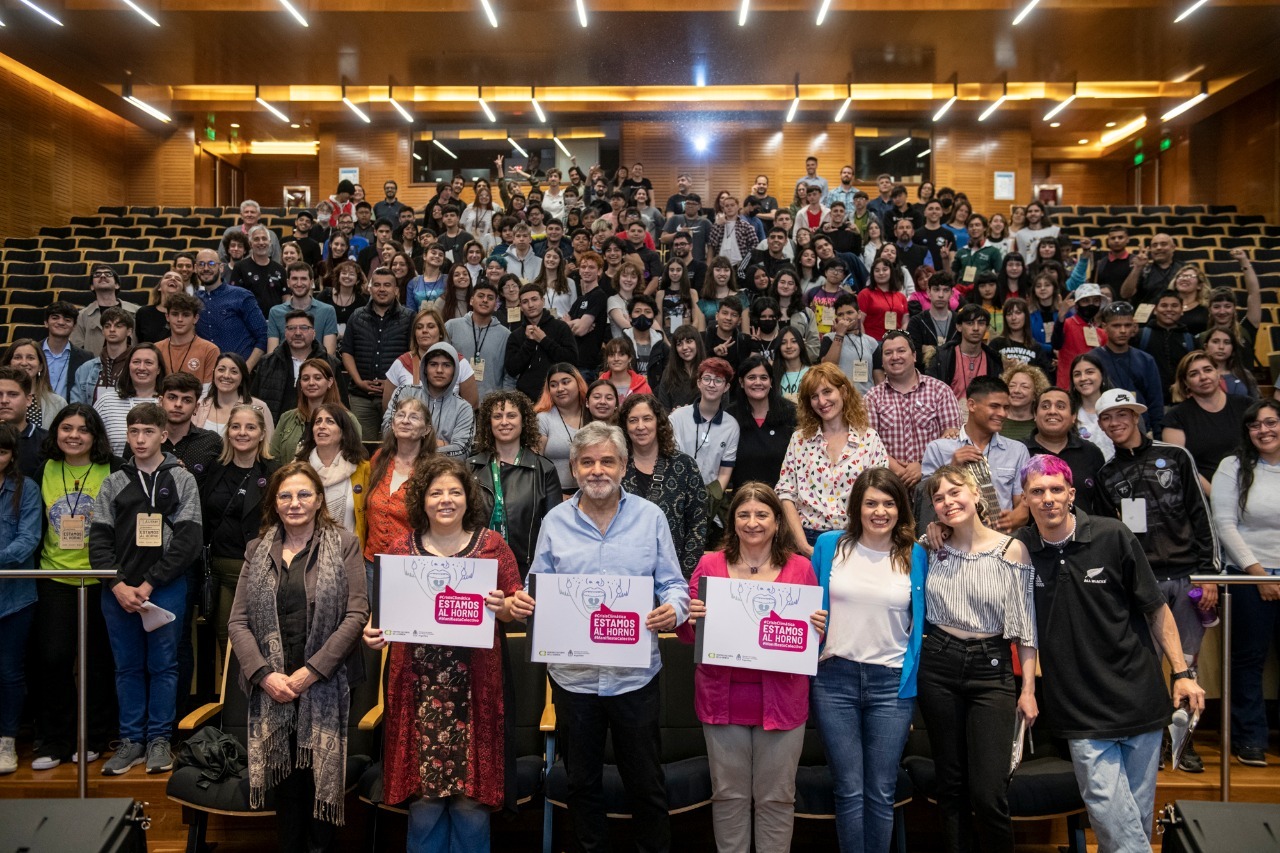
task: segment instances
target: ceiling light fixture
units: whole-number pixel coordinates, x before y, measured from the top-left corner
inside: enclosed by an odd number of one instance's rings
[[[262,98],[260,92],[260,87],[255,84],[255,101],[274,115],[280,120],[285,123],[290,123],[290,120],[286,114]]]
[[[160,23],[156,19],[143,9],[130,0],[122,0],[126,5],[151,24],[156,27],[160,27]]]
[[[498,23],[494,11],[488,0],[480,0],[485,14],[490,24],[494,28],[498,28]]]
[[[816,25],[821,26],[824,22],[831,4],[831,0],[823,0],[822,4],[818,13],[816,20]]]
[[[1057,128],[1061,127],[1061,122],[1053,121],[1055,122],[1051,122],[1049,126],[1052,128]]]
[[[289,0],[280,0],[280,2],[283,6],[302,27],[309,27],[309,23],[297,9],[297,8],[292,5]]]
[[[1179,23],[1191,15],[1200,8],[1206,4],[1209,0],[1197,0],[1179,15],[1175,18],[1174,23]]]
[[[1105,126],[1108,128],[1112,128],[1116,127],[1117,123],[1118,122],[1112,121],[1111,122],[1107,122]]]
[[[797,112],[800,103],[799,84],[799,75],[797,75],[794,87],[795,96],[786,116],[785,121],[789,123],[793,121]]]
[[[576,0],[578,19],[581,27],[586,28],[588,25],[586,10],[584,0]]]
[[[1169,121],[1189,110],[1208,97],[1207,81],[1202,81],[1201,86],[1201,91],[1196,95],[1180,104],[1162,115],[1161,121]]]
[[[568,157],[574,156],[571,153],[558,136],[553,134],[553,140],[562,153],[563,153]]]
[[[531,87],[531,103],[540,122],[545,123],[547,122],[547,118],[536,97],[536,87]]]
[[[958,100],[958,75],[953,73],[951,80],[953,87],[953,91],[952,95],[933,116],[932,119],[935,122],[939,121]]]
[[[1082,138],[1078,140],[1078,144],[1083,145],[1084,145],[1088,144],[1089,140],[1086,138]]]
[[[171,122],[171,118],[163,112],[138,98],[134,96],[132,89],[132,79],[126,72],[126,77],[122,87],[121,95],[123,99],[142,111],[162,122],[167,123]]]
[[[394,96],[394,87],[390,82],[388,85],[388,101],[393,107],[407,123],[413,123],[413,117],[399,101]]]
[[[1058,115],[1070,105],[1077,97],[1076,84],[1073,83],[1073,90],[1070,96],[1053,107],[1049,112],[1044,115],[1043,121],[1050,121]]]
[[[422,161],[422,159],[421,155],[415,152],[412,155],[413,159],[420,161]]]
[[[523,156],[527,157],[528,155],[527,151],[521,146],[511,136],[507,137],[507,141],[511,144],[513,148]]]
[[[1002,95],[987,108],[978,118],[978,122],[983,122],[993,114],[1007,99],[1008,84],[1006,79],[1003,84]]]
[[[917,155],[917,159],[922,159],[927,156],[931,154],[931,148],[925,150]]]
[[[1019,25],[1038,4],[1040,0],[1030,0],[1027,4],[1019,13],[1012,22],[1013,27]]]
[[[433,138],[432,140],[433,144],[443,151],[447,155],[456,160],[458,156],[438,140],[440,139]]]
[[[347,96],[345,84],[343,84],[341,90],[343,103],[362,120],[366,123],[371,123],[371,118],[352,101]]]
[[[482,87],[477,87],[478,93],[477,98],[479,105],[491,123],[496,123],[496,117],[495,115],[483,97],[482,92]]]
[[[853,100],[852,95],[852,86],[850,82],[848,85],[848,95],[835,116],[834,120],[837,124],[842,121]]]
[[[881,152],[880,151],[880,156],[884,156],[906,145],[911,141],[911,137],[908,136]]]
[[[241,125],[238,123],[231,123],[230,126],[232,129],[236,129],[240,128]]]
[[[750,0],[742,0],[741,6],[739,11],[738,22],[738,26],[745,26],[749,11]]]
[[[30,0],[19,0],[25,5],[45,18],[58,26],[64,26],[60,20],[44,9]]]
[[[1147,124],[1147,117],[1143,115],[1123,126],[1107,132],[1101,135],[1099,142],[1103,147],[1107,147],[1115,143],[1120,141],[1144,128]]]

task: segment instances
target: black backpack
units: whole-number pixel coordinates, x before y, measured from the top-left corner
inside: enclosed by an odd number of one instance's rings
[[[212,783],[247,774],[247,749],[234,737],[213,726],[205,726],[176,748],[175,768],[190,766],[200,770],[199,788],[206,789]]]

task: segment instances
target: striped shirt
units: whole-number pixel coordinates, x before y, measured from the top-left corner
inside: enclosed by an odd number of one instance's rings
[[[104,393],[92,404],[103,420],[112,453],[117,456],[122,456],[127,442],[127,428],[126,421],[128,413],[134,406],[144,403],[159,403],[159,397],[138,397],[122,398],[117,391],[112,390]]]
[[[960,552],[947,545],[931,553],[925,588],[927,623],[977,634],[998,635],[1031,647],[1037,646],[1032,566],[1006,560],[1004,552],[1011,540],[1007,538],[994,548],[975,553]]]

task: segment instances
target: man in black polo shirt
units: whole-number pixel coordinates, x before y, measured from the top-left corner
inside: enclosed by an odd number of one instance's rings
[[[1035,431],[1025,441],[1030,455],[1047,454],[1061,458],[1071,468],[1076,494],[1076,506],[1088,513],[1094,513],[1094,503],[1098,472],[1106,462],[1105,457],[1097,445],[1080,437],[1075,428],[1078,404],[1066,390],[1053,386],[1041,393],[1037,400],[1034,413]]]
[[[1022,472],[1023,490],[1034,524],[1019,531],[1018,538],[1028,547],[1035,572],[1034,589],[1039,649],[1044,674],[1041,693],[1042,726],[1068,741],[1077,781],[1101,849],[1111,851],[1149,850],[1162,733],[1175,707],[1185,702],[1191,712],[1204,710],[1204,692],[1187,672],[1177,627],[1139,542],[1120,521],[1070,509],[1076,497],[1070,468],[1060,459],[1045,454],[1033,458]],[[1172,703],[1165,687],[1157,646],[1173,668]]]

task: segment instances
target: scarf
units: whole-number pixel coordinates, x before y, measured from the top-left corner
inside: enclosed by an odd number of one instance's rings
[[[345,666],[339,666],[330,679],[315,682],[296,702],[278,704],[259,686],[253,686],[248,700],[250,808],[262,808],[266,789],[287,778],[295,766],[290,751],[290,733],[296,733],[296,767],[314,770],[316,793],[312,817],[340,825],[344,822],[345,773],[349,708],[349,691]],[[312,547],[315,551],[315,598],[307,631],[305,650],[308,659],[326,643],[345,617],[348,592],[339,529],[331,527],[315,531]],[[277,608],[277,590],[280,579],[272,564],[271,551],[282,535],[278,527],[264,536],[245,567],[252,577],[248,607],[249,622],[261,650],[274,672],[283,672],[285,665]]]
[[[347,460],[340,453],[329,467],[325,467],[321,461],[317,450],[313,449],[308,460],[320,477],[325,489],[325,503],[331,517],[341,526],[345,517],[347,498],[350,489],[349,481],[357,466]]]

